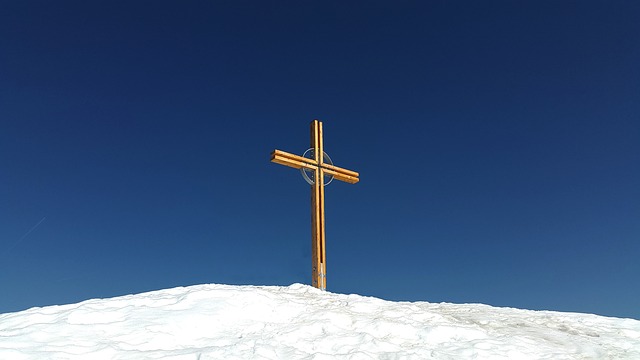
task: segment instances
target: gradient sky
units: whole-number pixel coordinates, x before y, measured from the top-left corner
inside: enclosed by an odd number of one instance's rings
[[[636,1],[400,1],[396,2],[286,1],[3,1],[0,8],[0,312],[204,283],[279,285],[310,282],[310,190],[298,171],[268,161],[273,148],[301,154],[309,146],[309,124],[315,117],[324,122],[325,149],[337,165],[361,172],[360,184],[333,183],[326,188],[328,290],[400,300],[465,303],[592,313],[640,319],[640,3]]]

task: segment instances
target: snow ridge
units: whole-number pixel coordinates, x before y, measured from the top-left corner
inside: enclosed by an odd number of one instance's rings
[[[213,284],[182,287],[108,299],[93,299],[76,304],[35,308],[15,313],[0,314],[0,359],[20,360],[27,359],[164,359],[187,360],[230,359],[640,359],[640,321],[583,314],[497,308],[485,305],[414,302],[392,302],[370,297],[322,292],[306,285],[296,284],[287,287],[265,286],[234,286]]]

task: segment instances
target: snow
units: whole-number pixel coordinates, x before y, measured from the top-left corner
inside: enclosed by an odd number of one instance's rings
[[[76,304],[36,308],[14,313],[0,314],[0,359],[14,360],[31,359],[89,359],[93,360],[158,359],[191,360],[220,359],[602,359],[640,359],[640,321],[583,314],[498,308],[485,305],[385,301],[376,298],[323,292],[308,286],[297,284],[286,287],[233,286],[212,284],[176,288],[108,299],[93,299]]]

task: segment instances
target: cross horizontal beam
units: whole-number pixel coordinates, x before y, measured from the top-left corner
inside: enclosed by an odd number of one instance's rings
[[[280,164],[298,169],[304,168],[313,170],[318,168],[318,162],[314,159],[307,158],[279,150],[274,150],[271,154],[271,161]],[[359,173],[354,171],[349,170],[328,164],[322,162],[321,166],[325,174],[332,176],[336,179],[342,181],[353,184],[357,183],[359,180]]]

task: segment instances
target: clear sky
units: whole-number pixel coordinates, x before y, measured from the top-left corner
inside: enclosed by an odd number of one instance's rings
[[[345,3],[341,1],[109,1],[3,1],[0,9],[0,312],[204,283],[271,285],[310,283],[310,190],[298,171],[268,161],[273,148],[301,154],[309,147],[309,123],[315,118],[324,121],[325,149],[337,165],[361,172],[361,181],[356,186],[335,181],[326,188],[328,290],[400,300],[465,303],[592,313],[640,319],[640,3],[636,1],[369,1]]]

